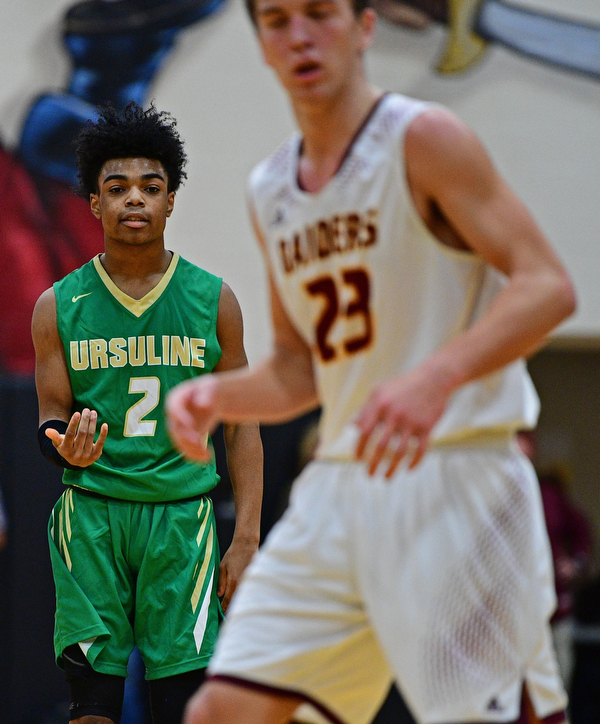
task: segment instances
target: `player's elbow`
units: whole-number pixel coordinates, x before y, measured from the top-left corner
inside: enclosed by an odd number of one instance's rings
[[[555,290],[554,294],[556,301],[557,311],[561,322],[574,314],[577,308],[577,298],[574,286],[569,276],[566,271],[561,271],[557,276],[555,283]]]

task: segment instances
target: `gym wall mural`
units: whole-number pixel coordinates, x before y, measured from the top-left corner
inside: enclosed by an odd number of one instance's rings
[[[62,19],[61,36],[65,53],[69,55],[72,68],[67,86],[63,92],[44,93],[33,99],[23,124],[17,148],[10,149],[0,145],[0,246],[3,262],[0,267],[0,370],[4,375],[29,376],[34,372],[34,353],[30,333],[32,310],[39,295],[53,283],[84,263],[104,248],[100,223],[89,213],[89,203],[74,192],[77,182],[73,141],[86,121],[96,119],[98,106],[109,103],[121,108],[132,100],[144,105],[151,85],[184,29],[219,10],[224,0],[116,0],[86,0],[70,5]]]
[[[76,179],[72,142],[84,122],[95,118],[98,106],[108,102],[122,108],[129,100],[148,103],[151,86],[186,29],[215,13],[227,0],[85,0],[66,7],[61,20],[62,51],[70,58],[71,72],[63,91],[42,93],[31,101],[15,148],[0,147],[0,242],[3,260],[0,273],[0,369],[4,374],[31,375],[34,369],[34,357],[30,334],[30,319],[36,299],[49,286],[102,249],[102,233],[98,221],[89,213],[87,201],[77,196],[73,189]],[[446,47],[441,49],[437,69],[442,77],[455,76],[476,66],[492,43],[500,44],[557,68],[557,72],[566,71],[600,80],[600,25],[538,10],[504,0],[372,0],[381,17],[399,26],[398,36],[408,28],[423,30],[432,22],[447,26]]]
[[[498,43],[539,61],[595,78],[600,80],[600,25],[576,20],[562,15],[547,13],[503,0],[373,0],[373,4],[381,16],[393,23],[415,29],[423,29],[432,21],[448,26],[447,42],[436,68],[442,74],[461,73],[474,66],[483,56],[489,44]]]

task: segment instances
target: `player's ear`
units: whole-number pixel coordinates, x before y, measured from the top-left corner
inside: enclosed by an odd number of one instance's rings
[[[91,193],[90,196],[90,207],[93,214],[97,219],[101,219],[101,214],[99,206],[99,198],[98,194]]]
[[[360,48],[361,52],[366,51],[370,46],[373,40],[377,21],[377,13],[371,8],[369,7],[364,9],[358,17],[358,21],[361,27],[361,37]]]
[[[168,193],[168,200],[166,216],[169,218],[173,210],[174,204],[175,192],[173,191]]]

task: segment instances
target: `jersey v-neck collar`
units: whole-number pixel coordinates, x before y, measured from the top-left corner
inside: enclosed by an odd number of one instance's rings
[[[158,300],[168,285],[174,273],[180,258],[178,254],[174,252],[172,258],[168,267],[160,281],[157,285],[139,300],[131,297],[121,290],[112,280],[101,263],[99,254],[92,259],[97,273],[111,295],[124,307],[131,313],[138,318]]]
[[[306,191],[303,187],[300,181],[300,160],[302,153],[304,142],[302,136],[298,137],[296,152],[295,169],[295,184],[296,188],[299,192],[308,196],[317,196],[331,185],[331,184],[338,176],[345,163],[362,134],[382,104],[384,100],[389,94],[389,92],[384,92],[375,100],[371,108],[353,135],[345,150],[333,175],[325,185],[318,191],[314,192]]]

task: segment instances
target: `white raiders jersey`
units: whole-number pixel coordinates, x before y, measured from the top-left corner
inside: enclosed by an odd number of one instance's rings
[[[375,384],[413,369],[456,334],[469,327],[487,308],[506,280],[500,273],[471,252],[449,248],[434,238],[415,209],[405,176],[404,134],[411,121],[429,105],[400,95],[388,94],[380,101],[358,133],[336,175],[317,193],[306,193],[298,187],[297,176],[301,139],[297,133],[251,172],[249,184],[250,202],[267,247],[268,261],[287,314],[312,351],[318,390],[323,410],[319,434],[319,459],[353,460],[358,434],[353,421]],[[536,425],[539,401],[522,359],[457,391],[432,432],[432,444],[455,443],[488,433],[503,433]]]

